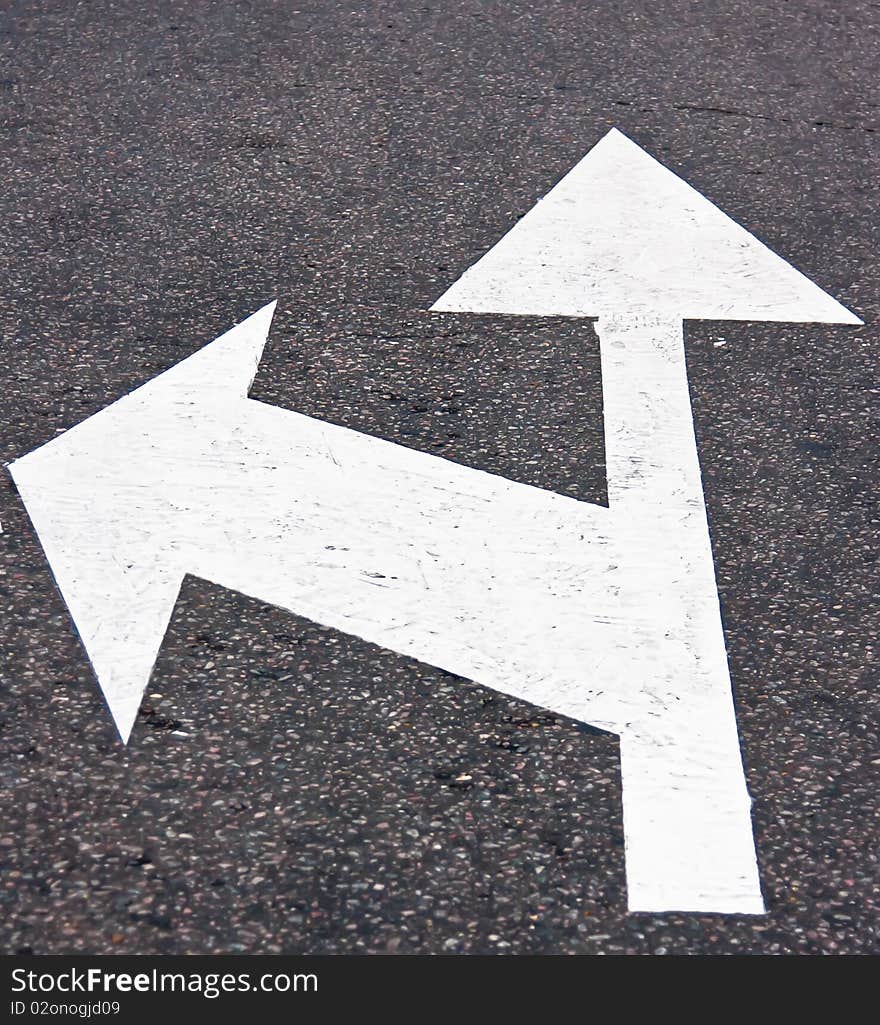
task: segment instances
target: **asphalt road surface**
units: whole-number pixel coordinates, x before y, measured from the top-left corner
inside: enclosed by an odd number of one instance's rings
[[[880,952],[878,677],[878,332],[880,7],[875,3],[412,3],[328,4],[309,0],[0,4],[0,374],[0,458],[8,464],[179,360],[274,298],[280,302],[253,397],[590,502],[605,499],[598,345],[590,321],[425,314],[427,307],[615,124],[866,321],[864,328],[691,322],[686,335],[692,399],[767,915],[628,914],[626,904],[617,739],[194,578],[187,578],[129,747],[122,748],[25,510],[5,469],[0,476],[0,787],[0,936],[6,953],[417,952],[487,953]]]

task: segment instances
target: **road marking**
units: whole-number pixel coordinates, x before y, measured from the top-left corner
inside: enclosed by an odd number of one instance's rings
[[[679,177],[675,175],[616,129],[611,129],[577,165],[435,303],[434,310],[583,317],[642,312],[678,319],[742,320],[862,324],[861,320],[750,234]]]
[[[247,398],[274,311],[274,302],[168,371],[10,466],[123,741],[128,738],[185,573],[190,573],[499,690],[620,735],[630,909],[759,913],[763,911],[688,393],[680,311],[693,317],[703,301],[712,316],[790,316],[853,323],[855,318],[617,132],[610,134],[435,305],[435,309],[600,316],[609,508],[583,503]],[[712,292],[711,244],[720,246],[718,296]],[[666,203],[666,234],[657,235],[655,202]],[[663,269],[669,266],[675,303],[660,289]],[[626,288],[602,277],[626,273]],[[592,235],[584,209],[597,215]],[[626,232],[642,231],[635,247]]]
[[[588,673],[612,686],[637,680],[641,696],[611,728],[620,735],[628,893],[632,911],[694,910],[760,913],[763,908],[739,744],[689,395],[682,329],[682,319],[777,320],[858,324],[862,321],[618,131],[613,128],[561,181],[435,303],[433,310],[523,315],[595,316],[600,339],[609,505],[621,560],[618,576],[625,618],[633,626],[637,659],[619,638],[614,648],[599,649],[603,662]]]

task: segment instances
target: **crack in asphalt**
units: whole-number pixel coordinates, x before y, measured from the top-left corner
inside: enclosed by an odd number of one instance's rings
[[[848,131],[856,130],[874,134],[878,131],[876,127],[858,124],[848,124],[822,119],[791,118],[780,116],[769,115],[736,109],[709,105],[687,104],[670,104],[672,110],[719,114],[729,116],[735,116],[784,124],[805,124],[816,127],[832,128]],[[635,106],[631,101],[621,100],[614,100],[615,105],[628,107]],[[637,107],[638,113],[656,113],[656,108],[648,107]]]

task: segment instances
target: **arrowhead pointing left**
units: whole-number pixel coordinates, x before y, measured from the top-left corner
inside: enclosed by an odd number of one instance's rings
[[[186,452],[197,432],[200,407],[245,397],[254,378],[276,304],[271,303],[190,357],[58,437],[11,464],[9,470],[23,500],[95,672],[122,741],[127,742],[171,616],[186,568],[177,553],[173,518],[186,482]]]

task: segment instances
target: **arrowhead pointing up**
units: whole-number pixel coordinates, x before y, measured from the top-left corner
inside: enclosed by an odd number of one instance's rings
[[[642,311],[685,319],[715,319],[862,324],[861,320],[779,257],[692,188],[617,130],[613,128],[565,177],[435,303],[432,310],[549,316],[555,315],[589,317]]]
[[[272,303],[185,360],[68,431],[10,465],[10,471],[36,530],[58,585],[73,618],[123,742],[128,739],[176,600],[185,570],[176,550],[178,538],[164,529],[187,502],[185,469],[200,465],[210,468],[213,425],[210,411],[246,397],[256,371],[276,304]],[[195,446],[205,451],[201,463],[186,460]]]

